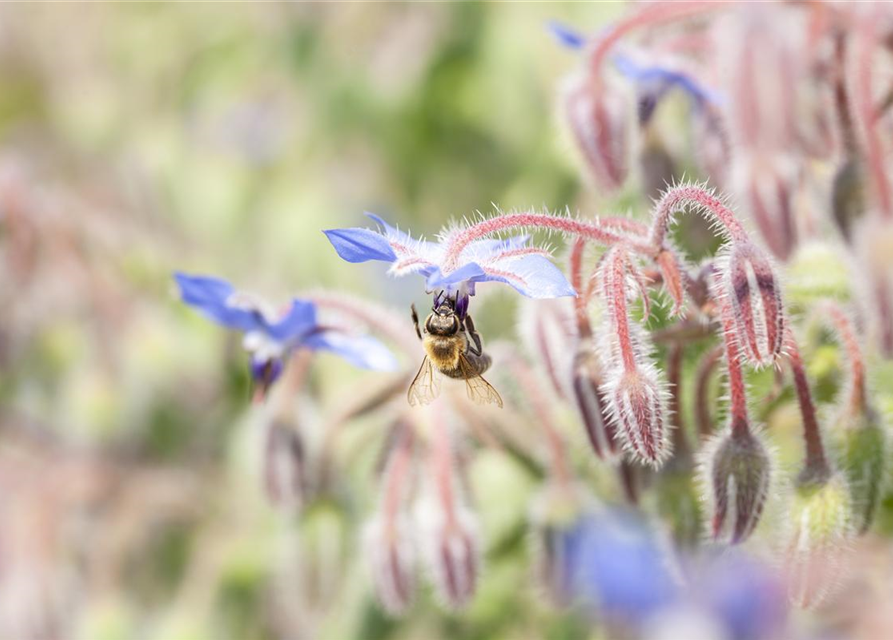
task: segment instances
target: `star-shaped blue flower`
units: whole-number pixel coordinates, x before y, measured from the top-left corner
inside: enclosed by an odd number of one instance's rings
[[[433,242],[415,239],[391,226],[375,214],[366,214],[379,225],[379,231],[363,228],[334,229],[323,231],[341,258],[352,263],[376,260],[392,263],[388,272],[395,276],[418,273],[425,277],[428,292],[444,292],[455,297],[457,293],[462,297],[474,295],[476,284],[482,282],[500,282],[508,284],[524,295],[533,298],[549,298],[577,295],[559,269],[547,258],[548,252],[542,249],[528,246],[529,236],[519,236],[507,239],[490,239],[471,242],[462,253],[455,269],[444,270],[445,242]],[[448,233],[442,237],[448,239]]]
[[[295,349],[326,350],[339,355],[352,364],[361,368],[388,371],[397,369],[397,362],[390,350],[377,340],[369,336],[356,335],[331,327],[318,324],[316,306],[311,302],[294,298],[286,311],[278,313],[262,300],[250,294],[237,292],[230,283],[215,277],[189,275],[177,272],[174,276],[180,290],[182,301],[198,310],[211,320],[228,328],[244,332],[244,347],[251,355],[251,373],[262,397],[282,372],[284,358]]]

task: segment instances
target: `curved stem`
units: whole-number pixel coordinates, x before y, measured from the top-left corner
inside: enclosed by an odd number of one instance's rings
[[[805,467],[806,477],[819,478],[826,477],[830,472],[830,468],[826,458],[817,419],[816,412],[801,356],[795,339],[790,329],[786,329],[786,345],[788,358],[792,371],[803,423],[806,454]]]
[[[876,29],[877,9],[858,21],[855,40],[856,44],[855,102],[863,130],[869,171],[873,182],[881,214],[887,218],[893,218],[893,200],[889,183],[886,176],[882,143],[877,131],[877,114],[875,110],[872,87],[873,59],[878,43]]]
[[[747,407],[746,390],[738,347],[735,336],[736,332],[732,311],[729,304],[725,301],[719,301],[720,311],[727,364],[731,422],[733,435],[744,435],[749,433],[749,419]]]
[[[676,342],[670,350],[667,363],[667,377],[670,389],[670,410],[674,417],[675,427],[673,431],[673,450],[678,460],[689,460],[690,450],[685,430],[685,424],[682,412],[682,368],[684,352],[684,345]]]
[[[403,421],[399,421],[397,427],[399,431],[396,442],[390,456],[386,471],[383,504],[385,521],[392,527],[400,508],[405,487],[405,481],[409,471],[412,458],[413,440],[413,431],[411,425]]]
[[[434,435],[434,440],[432,444],[432,461],[438,490],[444,511],[447,528],[453,527],[456,522],[456,509],[453,480],[452,444],[450,440],[449,427],[441,411],[432,410],[428,414],[432,416]]]
[[[717,3],[703,0],[699,1],[657,3],[653,3],[642,10],[623,19],[614,24],[605,35],[598,40],[590,55],[589,64],[592,74],[593,89],[598,90],[601,74],[601,67],[607,55],[611,49],[622,37],[639,28],[675,21],[695,16],[718,8]]]
[[[597,219],[592,222],[586,222],[571,218],[547,214],[529,213],[509,213],[484,220],[456,232],[447,241],[443,264],[445,273],[449,273],[457,268],[462,251],[473,241],[504,231],[521,228],[557,231],[604,245],[612,245],[623,242],[638,252],[649,254],[655,254],[654,248],[647,242],[624,233],[617,233],[614,220],[606,226]]]
[[[606,262],[604,266],[605,272],[604,285],[605,289],[604,294],[605,303],[610,307],[608,312],[611,316],[624,370],[628,373],[634,372],[637,368],[630,330],[626,294],[626,283],[627,257],[623,247],[619,246],[612,249],[605,258]]]
[[[588,295],[589,291],[584,291],[582,281],[582,262],[586,241],[582,238],[578,238],[574,243],[571,250],[569,262],[569,269],[571,285],[577,293],[574,302],[578,331],[581,337],[587,337],[591,330],[587,316],[587,307],[589,300]],[[584,336],[584,331],[588,334]]]
[[[737,219],[734,213],[717,198],[701,187],[684,185],[670,188],[655,206],[651,237],[651,244],[657,248],[664,244],[673,215],[685,207],[691,207],[721,227],[729,238],[734,242],[748,242],[749,238],[747,231]]]
[[[566,446],[553,421],[551,412],[547,401],[542,392],[542,385],[536,380],[530,367],[524,360],[517,356],[513,356],[506,359],[506,363],[511,369],[523,391],[545,433],[550,452],[550,469],[557,482],[565,487],[572,483],[573,475],[570,468]]]
[[[723,353],[723,346],[716,346],[705,355],[699,364],[696,375],[695,404],[695,416],[699,435],[703,440],[714,432],[714,424],[711,416],[708,395],[710,378]]]
[[[827,313],[827,318],[837,332],[840,342],[847,354],[850,375],[849,396],[845,404],[847,411],[851,414],[857,414],[865,410],[867,402],[867,394],[865,376],[865,364],[862,352],[852,322],[848,316],[838,304],[828,301],[820,307]]]

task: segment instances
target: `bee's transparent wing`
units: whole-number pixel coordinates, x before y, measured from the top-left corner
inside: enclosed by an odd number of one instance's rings
[[[436,370],[433,364],[426,355],[421,366],[410,386],[408,390],[407,396],[410,406],[415,406],[418,404],[430,404],[440,393],[441,376],[440,372]]]
[[[482,405],[492,403],[501,408],[503,407],[503,401],[499,394],[477,371],[464,355],[460,355],[459,360],[459,365],[462,370],[466,384],[466,389],[469,399],[478,404]]]

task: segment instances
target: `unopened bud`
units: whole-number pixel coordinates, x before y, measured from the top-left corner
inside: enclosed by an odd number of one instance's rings
[[[386,612],[394,617],[406,611],[413,599],[416,590],[415,569],[416,555],[407,518],[401,515],[390,521],[380,515],[368,522],[364,532],[364,549],[375,591],[378,601]]]
[[[768,257],[753,244],[740,242],[731,247],[726,268],[722,278],[723,293],[731,305],[737,342],[749,361],[757,365],[771,364],[782,351],[784,332],[784,311],[778,279]]]
[[[581,74],[570,79],[563,93],[563,109],[575,141],[583,156],[593,178],[602,189],[615,190],[622,186],[628,172],[628,114],[630,110],[621,90],[605,78],[598,83],[598,94],[593,94],[593,84],[588,76]]]
[[[776,257],[785,261],[796,246],[797,238],[794,214],[794,200],[797,188],[797,177],[795,167],[792,163],[787,163],[782,159],[768,161],[762,158],[742,159],[735,164],[734,173],[737,193],[760,231],[766,245]]]
[[[732,544],[741,543],[751,535],[759,521],[765,504],[772,478],[772,465],[769,453],[759,436],[748,429],[732,428],[714,438],[704,449],[704,458],[701,466],[702,482],[708,494],[712,515],[710,522],[710,534],[714,540],[725,540]]]
[[[480,572],[480,542],[476,517],[465,505],[456,504],[447,512],[436,498],[430,497],[419,501],[419,545],[435,591],[445,605],[454,609],[463,608],[471,601],[476,590],[478,576]]]
[[[834,177],[831,196],[834,221],[843,236],[849,243],[852,239],[853,227],[864,216],[866,205],[866,177],[863,163],[856,158],[850,157],[839,168]]]
[[[831,442],[838,466],[845,476],[848,485],[853,507],[853,525],[857,533],[862,534],[868,530],[876,512],[886,475],[886,461],[888,454],[888,447],[885,429],[877,413],[869,407],[854,417],[842,418],[831,432]]]
[[[603,376],[601,367],[591,339],[585,339],[580,342],[574,359],[573,376],[573,389],[575,402],[586,430],[589,441],[596,455],[601,458],[611,458],[618,452],[618,446],[615,424],[610,419],[607,413],[607,403],[602,393]]]
[[[790,526],[785,553],[785,564],[788,581],[789,596],[792,603],[804,608],[814,607],[830,595],[840,582],[853,533],[851,500],[844,479],[838,474],[833,474],[824,481],[804,484],[795,493],[789,519]]]
[[[664,404],[665,398],[656,373],[651,367],[646,366],[624,372],[620,370],[611,373],[605,386],[609,412],[616,429],[623,441],[625,449],[638,459],[655,467],[659,467],[670,454],[670,443],[667,437]]]
[[[306,462],[303,443],[299,432],[290,424],[274,420],[268,425],[264,456],[264,482],[267,495],[271,502],[279,506],[288,507],[300,506],[306,496],[306,483],[304,475]]]

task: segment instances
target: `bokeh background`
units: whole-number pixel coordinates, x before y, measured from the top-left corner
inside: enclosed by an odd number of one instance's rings
[[[356,454],[375,433],[346,448],[349,493],[311,505],[298,517],[271,509],[259,483],[260,434],[270,408],[251,405],[246,362],[237,339],[178,303],[170,276],[174,269],[219,275],[277,301],[308,288],[337,288],[405,309],[410,301],[425,302],[420,282],[387,280],[383,268],[363,268],[341,263],[319,230],[364,224],[367,209],[420,233],[433,234],[450,220],[501,207],[590,208],[595,204],[553,111],[558,79],[578,61],[547,34],[546,21],[556,18],[590,32],[623,9],[622,4],[498,3],[60,3],[0,5],[0,497],[0,615],[9,637],[197,639],[201,638],[586,637],[585,623],[540,605],[526,587],[525,544],[516,539],[495,552],[472,609],[461,616],[445,613],[427,595],[404,622],[389,620],[376,608],[358,558],[359,524],[376,502],[371,456]],[[495,458],[478,497],[488,535],[523,523],[532,479]],[[311,422],[338,404],[339,382],[363,377],[329,355],[313,362],[307,387],[314,400],[294,409]],[[513,335],[512,296],[495,293],[479,323],[486,336]]]

